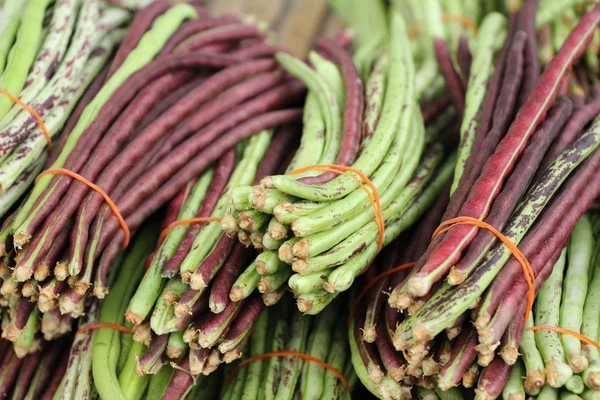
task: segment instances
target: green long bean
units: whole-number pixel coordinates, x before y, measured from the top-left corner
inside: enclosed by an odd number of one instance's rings
[[[143,273],[143,266],[145,259],[155,246],[158,229],[157,224],[145,224],[140,230],[140,233],[134,240],[120,270],[118,277],[111,290],[104,300],[99,317],[100,322],[122,324],[124,319],[124,312],[127,305],[127,300],[131,298],[139,280]],[[94,333],[92,353],[92,369],[95,386],[102,398],[118,399],[127,400],[127,396],[120,386],[116,370],[120,351],[120,332],[107,328],[100,328]]]
[[[15,43],[8,55],[5,69],[0,78],[0,89],[5,90],[10,93],[18,96],[25,85],[27,75],[36,55],[42,33],[42,25],[46,9],[50,5],[50,0],[29,0],[25,6],[21,15],[21,21],[17,34]],[[0,119],[6,114],[13,104],[12,100],[3,95],[0,99]]]

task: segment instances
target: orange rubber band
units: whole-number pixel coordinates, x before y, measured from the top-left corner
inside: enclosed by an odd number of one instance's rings
[[[323,367],[333,373],[340,381],[345,388],[351,393],[351,388],[348,382],[343,375],[338,369],[323,361],[315,357],[295,351],[283,350],[285,351],[279,351],[262,354],[257,356],[242,360],[234,370],[226,376],[225,381],[227,383],[231,382],[234,376],[247,365],[255,361],[260,361],[268,358],[277,357],[297,357],[307,361],[315,363]]]
[[[375,216],[379,231],[378,238],[378,253],[383,246],[384,230],[385,229],[379,194],[375,186],[368,176],[361,171],[353,167],[331,164],[325,164],[303,167],[289,172],[289,174],[297,174],[313,170],[330,172],[351,177],[367,194],[371,203]],[[356,173],[363,181],[361,181],[350,173]],[[364,183],[371,189],[369,191]]]
[[[444,14],[442,17],[442,21],[447,22],[455,22],[462,26],[463,27],[467,28],[473,31],[474,35],[478,33],[478,26],[474,22],[469,19],[465,17],[449,14]]]
[[[352,305],[351,310],[349,315],[348,324],[350,324],[356,313],[357,308],[360,302],[363,298],[373,286],[383,278],[405,269],[412,268],[415,264],[415,262],[411,262],[409,263],[403,264],[388,270],[376,276],[372,279],[369,282],[362,290]]]
[[[88,324],[78,329],[76,333],[78,334],[86,332],[92,330],[104,328],[112,329],[120,332],[127,333],[133,333],[133,330],[124,326],[118,324],[106,322],[100,322],[98,323],[94,323]]]
[[[115,204],[104,190],[99,187],[82,176],[70,170],[62,168],[51,168],[40,173],[36,179],[36,183],[43,175],[52,174],[62,174],[73,178],[83,183],[101,195],[109,206],[111,210],[119,222],[124,233],[123,247],[125,248],[128,246],[130,239],[130,231],[124,219],[118,210]]]
[[[159,243],[163,243],[162,242],[171,230],[178,226],[197,223],[208,222],[221,222],[223,218],[215,217],[203,217],[201,218],[194,218],[179,220],[172,223],[163,230],[162,231],[159,238]]]
[[[443,22],[455,22],[464,27],[472,30],[474,34],[478,34],[478,26],[472,21],[467,18],[450,14],[445,14],[441,17]],[[408,35],[409,39],[415,39],[421,30],[424,26],[423,21],[417,21],[414,25],[410,27],[408,31]]]
[[[533,331],[548,330],[572,336],[590,345],[595,347],[600,350],[600,345],[596,342],[577,332],[570,330],[554,326],[544,325],[536,326],[525,328],[526,331]]]
[[[411,27],[410,27],[408,31],[408,36],[410,40],[415,39],[421,30],[423,28],[424,24],[422,21],[418,21]]]
[[[0,94],[3,94],[10,98],[12,101],[19,105],[24,109],[31,115],[32,115],[37,122],[47,142],[48,152],[52,151],[52,140],[47,128],[40,115],[32,108],[16,96],[6,90],[0,89]]]
[[[468,224],[483,228],[491,232],[506,246],[521,265],[528,288],[527,309],[526,307],[525,318],[527,320],[531,312],[535,296],[535,276],[528,260],[513,242],[488,223],[471,217],[458,217],[441,223],[440,225],[433,234],[432,239],[441,233],[445,232],[453,226],[457,224]]]

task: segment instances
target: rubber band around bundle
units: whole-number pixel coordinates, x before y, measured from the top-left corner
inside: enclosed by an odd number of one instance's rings
[[[76,333],[78,334],[97,329],[106,328],[114,330],[125,333],[133,333],[133,330],[124,326],[115,323],[103,322],[97,323],[92,323],[85,325],[77,330]]]
[[[62,174],[73,178],[86,185],[101,195],[104,199],[119,222],[124,233],[123,247],[125,248],[128,246],[130,239],[130,231],[124,219],[118,210],[115,204],[105,191],[84,177],[70,170],[62,168],[51,168],[40,173],[36,178],[36,182],[44,175],[49,175]]]
[[[46,126],[41,117],[35,110],[25,103],[19,98],[6,90],[0,89],[0,94],[3,94],[10,98],[12,101],[19,105],[29,113],[35,119],[39,126],[47,142],[48,152],[52,151],[52,140]]]
[[[467,18],[450,14],[445,14],[441,17],[443,22],[456,22],[460,24],[460,25],[473,31],[473,35],[478,33],[478,26],[474,22]],[[408,33],[408,37],[413,40],[420,32],[424,25],[424,21],[417,21],[414,25],[409,28]]]
[[[223,218],[215,217],[202,217],[200,218],[194,218],[179,220],[172,223],[164,229],[162,231],[160,235],[158,243],[162,243],[162,242],[171,230],[179,226],[190,224],[206,222],[221,222]]]
[[[525,314],[525,319],[528,319],[532,309],[535,296],[535,276],[528,260],[513,242],[488,223],[471,217],[459,217],[442,222],[433,234],[432,239],[441,233],[445,232],[455,225],[460,224],[468,224],[483,228],[491,232],[506,246],[521,265],[528,288],[528,293],[527,306]]]
[[[478,26],[471,20],[465,17],[455,15],[451,14],[444,14],[442,17],[442,21],[447,22],[456,22],[460,25],[473,31],[474,35],[478,33]]]
[[[554,326],[546,325],[539,325],[531,327],[525,328],[526,331],[534,331],[549,330],[555,332],[569,335],[574,337],[581,341],[585,342],[585,343],[595,347],[600,350],[600,344],[577,332],[570,330]]]
[[[363,288],[354,302],[351,308],[349,315],[348,324],[350,324],[356,313],[358,306],[363,298],[368,292],[378,282],[382,279],[395,273],[406,269],[411,268],[417,263],[413,262],[403,264],[390,269],[379,274],[370,280],[368,284]]]
[[[279,351],[267,353],[252,357],[241,361],[235,369],[225,377],[225,382],[227,383],[231,382],[236,374],[240,371],[247,365],[253,362],[275,357],[297,357],[307,361],[312,362],[321,366],[328,370],[336,376],[347,391],[351,393],[351,388],[348,382],[342,373],[338,369],[323,361],[313,356],[295,351],[283,350],[285,351]]]
[[[304,167],[289,172],[289,174],[297,174],[313,170],[330,172],[351,177],[366,193],[371,203],[375,216],[379,231],[378,236],[378,253],[383,246],[384,231],[385,229],[383,215],[380,202],[380,197],[376,188],[372,181],[361,171],[352,167],[333,164],[325,164],[323,165],[316,165]],[[351,172],[356,174],[363,180],[362,182],[351,173]],[[371,190],[369,191],[365,185],[365,182]]]

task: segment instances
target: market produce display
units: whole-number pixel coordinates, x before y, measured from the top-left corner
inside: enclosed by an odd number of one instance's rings
[[[270,28],[253,16],[213,15],[205,1],[137,0],[3,0],[0,11],[0,396],[16,399],[352,399],[600,399],[600,217],[597,212],[600,189],[600,5],[590,1],[524,0],[458,2],[449,0],[330,0],[330,12],[345,22],[344,32],[316,39],[307,55],[293,54],[275,40]]]

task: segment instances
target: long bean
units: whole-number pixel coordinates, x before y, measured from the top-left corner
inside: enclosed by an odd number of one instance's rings
[[[2,12],[2,29],[0,37],[0,73],[3,73],[6,65],[8,55],[14,41],[16,35],[21,23],[21,15],[27,2],[16,0],[9,0],[4,3],[4,6]]]
[[[49,4],[49,0],[33,0],[27,2],[21,15],[21,21],[14,46],[11,50],[11,54],[8,58],[5,69],[0,80],[0,88],[9,92],[17,94],[21,92],[25,83],[28,71],[34,60],[42,32],[42,23],[45,11]],[[0,99],[0,119],[6,114],[12,105],[12,101],[5,96]]]
[[[478,46],[472,69],[475,72],[469,77],[468,88],[466,94],[466,105],[461,126],[461,142],[451,193],[455,191],[465,167],[466,161],[472,150],[478,123],[477,113],[483,102],[486,95],[488,81],[492,75],[493,61],[493,56],[495,48],[495,42],[504,29],[505,21],[501,15],[496,13],[490,13],[483,20],[480,28]]]
[[[266,361],[262,383],[259,390],[259,398],[270,400],[274,399],[280,381],[282,362],[281,358],[272,357]],[[267,351],[271,352],[283,350],[286,344],[285,341],[288,330],[287,322],[285,318],[287,314],[285,308],[282,307],[275,310],[270,313],[270,317],[278,317],[275,320],[275,324],[272,330],[272,334],[270,338],[271,342]]]
[[[559,326],[566,329],[580,331],[583,321],[583,311],[588,285],[590,265],[593,249],[593,240],[592,227],[588,218],[584,216],[576,225],[571,236],[571,240],[567,249],[567,266],[564,278]],[[587,360],[581,351],[581,344],[579,340],[567,335],[562,335],[561,340],[570,368],[576,373],[582,372],[587,366]]]
[[[537,344],[546,366],[546,378],[548,383],[553,387],[561,387],[572,376],[573,372],[569,366],[565,361],[565,356],[563,348],[558,336],[555,332],[545,331],[536,331],[535,335]],[[566,250],[563,250],[561,257],[555,266],[549,278],[541,287],[536,306],[536,323],[542,325],[558,325],[559,309],[562,287],[563,273],[565,267],[566,257]]]
[[[532,395],[537,395],[545,382],[545,373],[543,360],[536,343],[534,332],[525,330],[522,335],[520,347],[522,358],[525,368],[525,374],[524,389],[527,394]],[[524,326],[527,328],[534,326],[534,316],[530,315]]]
[[[138,281],[141,277],[143,272],[142,266],[145,259],[155,244],[156,231],[149,226],[140,233],[133,243],[129,254],[124,262],[118,279],[109,295],[105,300],[99,317],[100,321],[120,324],[124,318],[124,313],[127,303],[122,299],[128,299],[132,296]],[[101,328],[94,335],[92,355],[92,368],[95,385],[102,397],[120,399],[128,399],[119,384],[116,369],[120,347],[120,332],[106,328]]]
[[[315,325],[311,332],[309,341],[306,349],[306,353],[322,360],[326,359],[329,350],[332,344],[333,337],[331,333],[335,320],[335,316],[338,311],[336,305],[330,305],[325,311],[316,318]],[[310,399],[320,399],[324,391],[325,376],[326,372],[325,368],[314,363],[305,363],[301,375],[300,388],[303,398]]]
[[[598,338],[600,334],[599,330],[600,324],[599,316],[600,306],[600,296],[598,292],[598,287],[600,287],[600,273],[598,273],[598,261],[597,258],[591,268],[592,274],[588,289],[583,310],[583,322],[581,328],[581,333],[587,337],[592,338]],[[592,346],[584,345],[585,354],[588,361],[588,367],[582,372],[582,377],[586,386],[594,390],[600,390],[600,355],[598,349]],[[594,250],[597,257],[600,248],[597,240]]]
[[[304,363],[301,359],[294,357],[285,357],[281,364],[281,371],[276,393],[274,398],[277,400],[290,400],[294,398],[295,389]],[[285,347],[286,349],[296,351],[303,352],[305,348],[309,329],[309,320],[305,317],[300,317],[293,320],[291,327],[291,335]]]

